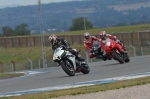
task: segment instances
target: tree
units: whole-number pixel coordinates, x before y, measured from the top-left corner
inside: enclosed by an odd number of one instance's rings
[[[15,35],[14,32],[15,31],[11,28],[7,26],[3,26],[2,28],[2,32],[3,36],[11,36]]]
[[[23,23],[21,24],[17,26],[16,25],[15,31],[16,35],[30,35],[31,33],[29,32],[31,31],[27,29],[28,25]]]
[[[14,30],[11,28],[7,26],[3,26],[2,28],[2,32],[3,36],[11,36],[24,35],[30,35],[30,30],[27,29],[28,25],[23,23],[24,24],[21,24],[17,26],[16,26]]]
[[[70,31],[80,30],[89,29],[93,28],[93,24],[89,21],[88,22],[87,18],[81,17],[79,18],[77,18],[72,21],[72,26],[70,27]]]

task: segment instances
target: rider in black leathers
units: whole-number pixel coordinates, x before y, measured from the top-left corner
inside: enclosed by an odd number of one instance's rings
[[[76,59],[81,62],[85,60],[77,55],[79,54],[69,46],[71,45],[63,38],[57,38],[57,36],[55,35],[51,35],[50,37],[49,35],[48,42],[49,40],[52,45],[52,49],[55,50],[57,47],[62,46],[67,50],[70,51],[74,56],[75,54]]]

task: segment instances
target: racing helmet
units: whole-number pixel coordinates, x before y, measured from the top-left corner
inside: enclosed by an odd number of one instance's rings
[[[84,37],[87,41],[90,37],[90,34],[87,32],[85,34],[84,32]]]
[[[53,34],[54,35],[50,35],[48,38],[48,42],[49,41],[53,44],[57,43],[57,36]]]
[[[106,32],[104,31],[100,31],[99,35],[100,39],[105,40],[106,38]]]

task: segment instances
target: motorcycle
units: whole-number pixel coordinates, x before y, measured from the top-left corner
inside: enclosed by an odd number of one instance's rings
[[[77,73],[82,72],[84,74],[88,74],[90,71],[90,69],[87,63],[85,62],[82,63],[78,61],[74,55],[67,50],[62,47],[59,47],[55,49],[54,52],[53,57],[53,61],[58,63],[66,73],[67,74],[70,76],[74,76],[76,72]],[[78,51],[77,53],[79,53]]]
[[[123,48],[123,46],[122,46],[115,41],[108,38],[106,40],[102,41],[104,45],[103,46],[103,50],[104,48],[105,52],[115,60],[116,60],[121,63],[128,62],[130,61],[128,54]],[[119,49],[120,48],[122,48],[124,52],[122,54]]]
[[[97,41],[94,41],[94,43],[92,47],[92,51],[91,52],[93,53],[94,57],[98,58],[96,59],[101,59],[105,61],[108,59],[111,60],[111,57],[108,56],[106,57],[103,56],[104,52],[101,48],[101,44]]]

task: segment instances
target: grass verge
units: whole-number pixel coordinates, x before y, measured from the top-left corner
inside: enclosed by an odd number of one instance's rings
[[[64,32],[55,33],[58,35],[82,35],[86,32],[88,32],[92,35],[96,35],[101,31],[105,31],[110,34],[115,33],[120,33],[135,32],[139,31],[148,30],[150,25],[150,24],[138,24],[136,25],[122,26],[109,27],[105,28],[100,28],[85,30],[72,31]]]
[[[7,48],[9,49],[5,48],[7,49],[3,48],[0,48],[0,61],[3,62],[4,66],[6,64],[12,63],[10,62],[13,61],[16,63],[20,63],[29,61],[26,59],[29,58],[33,61],[40,59],[41,59],[40,57],[42,54],[41,50],[41,46],[36,46],[38,47],[31,47],[15,48]],[[52,58],[52,52],[53,54],[51,47],[52,46],[47,46],[45,47],[46,53],[46,58]],[[74,48],[81,49],[81,48],[84,49],[86,48],[82,45],[75,45],[70,47]]]
[[[84,94],[96,92],[110,90],[124,88],[134,86],[141,85],[145,84],[150,83],[150,76],[148,77],[139,78],[135,79],[122,81],[106,84],[102,84],[98,85],[90,86],[75,88],[68,89],[55,91],[50,92],[46,92],[34,94],[23,95],[19,96],[11,97],[5,97],[0,99],[46,99],[62,96],[71,95],[75,95]]]
[[[25,74],[23,73],[0,73],[0,81],[1,79],[5,79],[12,78],[22,76]]]

